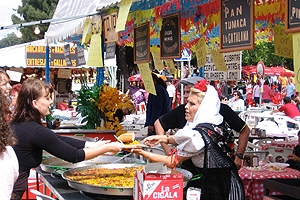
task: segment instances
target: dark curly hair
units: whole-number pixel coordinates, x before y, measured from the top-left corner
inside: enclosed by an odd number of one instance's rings
[[[0,153],[5,151],[7,145],[8,146],[12,146],[16,144],[17,142],[16,138],[15,138],[13,133],[8,124],[7,120],[9,117],[9,112],[10,114],[9,108],[9,104],[6,96],[0,92],[0,105],[1,109],[0,114]]]

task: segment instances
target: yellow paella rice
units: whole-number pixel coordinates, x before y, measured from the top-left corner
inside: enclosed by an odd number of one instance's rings
[[[98,186],[105,187],[128,187],[130,188],[134,186],[134,175],[136,171],[137,170],[141,170],[145,167],[143,166],[138,166],[134,167],[116,168],[111,169],[105,168],[93,168],[76,172],[76,171],[71,175],[66,176],[67,179],[81,183]]]

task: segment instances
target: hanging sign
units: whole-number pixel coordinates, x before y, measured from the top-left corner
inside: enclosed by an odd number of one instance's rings
[[[276,25],[274,31],[275,32],[274,37],[274,45],[275,55],[284,57],[289,58],[293,58],[293,47],[292,34],[286,34],[285,31],[285,27],[280,25]]]
[[[162,18],[162,27],[160,33],[160,43],[161,55],[161,59],[175,58],[179,58],[181,55],[181,43],[180,22],[180,17],[179,13],[174,14],[168,15]]]
[[[300,64],[299,66],[300,60],[300,43],[299,45],[300,37],[300,31],[299,33],[295,33],[292,35],[293,39],[293,62],[294,66],[295,78],[296,91],[299,92],[300,92]]]
[[[84,53],[84,49],[82,47],[78,47],[77,50],[77,66],[86,65],[86,62]]]
[[[206,43],[204,37],[201,37],[195,45],[195,48],[194,49],[196,53],[197,61],[198,68],[203,67],[201,66],[205,65],[206,61]]]
[[[254,10],[254,0],[220,0],[220,4],[221,6],[220,10],[221,14],[220,33],[220,39],[221,47],[220,52],[229,52],[236,51],[254,49],[254,20],[253,16]]]
[[[150,93],[154,95],[156,95],[156,91],[155,87],[151,73],[149,66],[149,63],[139,63],[138,66],[140,73],[142,77],[143,82],[145,89],[148,93]]]
[[[134,28],[134,63],[148,63],[150,60],[150,31],[149,22],[146,22],[139,26]]]
[[[45,54],[46,56],[46,46],[26,46],[26,66],[37,67],[45,67],[46,63]],[[54,47],[49,47],[50,49],[50,61],[49,65],[52,67],[58,67],[56,68],[62,67],[66,67],[68,66],[65,58],[65,50],[64,46],[52,46]],[[69,48],[70,56],[70,60],[72,64],[70,67],[74,67],[78,66],[77,63],[77,48],[75,47],[71,47]]]
[[[106,51],[105,58],[106,59],[111,59],[115,58],[115,49],[116,45],[115,42],[110,42],[106,43],[106,48],[105,53]]]
[[[119,33],[117,32],[116,31],[117,15],[117,13],[113,13],[109,15],[103,17],[103,27],[104,39],[104,43],[112,42],[116,42],[119,38]]]
[[[286,0],[286,4],[285,5],[286,9],[285,14],[285,23],[286,33],[299,32],[300,30],[300,0]]]
[[[241,68],[242,56],[241,51],[237,52],[233,52],[223,53],[225,63],[228,70],[227,72],[225,71],[219,71],[215,65],[214,61],[211,54],[207,54],[206,57],[206,62],[204,66],[204,78],[208,80],[240,80],[241,78]]]
[[[66,44],[65,46],[64,44],[64,54],[66,62],[66,66],[72,66],[71,58],[70,51],[70,44]]]

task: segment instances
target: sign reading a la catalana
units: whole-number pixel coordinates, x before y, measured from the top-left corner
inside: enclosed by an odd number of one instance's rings
[[[300,0],[286,0],[286,13],[285,11],[286,19],[285,23],[286,29],[286,33],[299,32],[300,30]]]
[[[43,67],[46,65],[46,61],[45,57],[46,53],[46,46],[27,46],[26,49],[26,66],[39,66]],[[53,47],[49,47],[50,49],[50,53],[49,58],[50,56],[50,61],[49,65],[52,67],[66,67],[68,66],[66,60],[65,54],[65,50],[64,46],[55,46]],[[77,47],[70,47],[70,60],[72,64],[71,67],[76,67],[86,63],[81,61],[79,63],[78,56]]]
[[[220,52],[227,52],[244,50],[253,49],[254,47],[254,34],[253,30],[254,30],[253,14],[254,0],[220,0],[221,10],[220,8],[221,14],[221,29],[220,33],[221,47]]]

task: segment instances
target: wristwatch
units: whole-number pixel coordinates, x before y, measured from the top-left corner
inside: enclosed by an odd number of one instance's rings
[[[244,157],[242,153],[236,153],[236,156],[241,159],[244,159]]]

